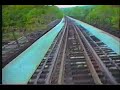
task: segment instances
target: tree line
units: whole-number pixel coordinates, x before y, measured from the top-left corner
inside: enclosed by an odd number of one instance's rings
[[[26,31],[27,33],[32,32],[37,30],[41,30],[45,29],[50,22],[55,20],[57,19],[61,19],[63,17],[63,13],[62,12],[58,7],[51,5],[3,5],[2,8],[2,31],[3,39],[6,40],[13,40],[14,38],[12,34],[12,32],[16,31],[15,32],[15,34],[17,38],[21,36],[20,32],[22,31]]]
[[[62,10],[65,14],[66,15],[67,15],[80,20],[84,22],[88,23],[99,28],[104,29],[108,31],[119,31],[120,29],[120,7],[117,5],[87,5],[89,6],[78,7],[80,6],[69,8],[62,8]]]

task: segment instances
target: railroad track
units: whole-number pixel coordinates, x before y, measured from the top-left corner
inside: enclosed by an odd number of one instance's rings
[[[57,84],[74,85],[78,84],[83,85],[91,85],[100,84],[98,85],[107,84],[120,84],[120,56],[115,53],[114,51],[109,48],[102,42],[94,36],[88,32],[83,27],[75,25],[73,21],[66,17],[65,25],[63,29],[58,35],[49,49],[44,58],[36,70],[33,75],[28,82],[28,84],[42,85],[49,84]]]
[[[49,84],[53,68],[54,68],[54,65],[58,56],[59,51],[62,41],[63,37],[65,33],[65,29],[61,31],[57,36],[53,42],[53,43],[46,54],[44,58],[40,64],[31,78],[28,83],[29,84]]]
[[[116,53],[101,41],[93,35],[91,34],[82,27],[81,27],[77,29],[81,29],[78,31],[81,31],[81,34],[83,34],[83,37],[86,38],[90,45],[89,46],[89,50],[92,50],[90,51],[94,53],[91,54],[96,54],[95,58],[96,62],[98,62],[99,65],[104,74],[107,78],[107,80],[109,83],[110,84],[120,84],[120,55],[119,55]],[[83,41],[84,43],[84,39],[82,39]]]

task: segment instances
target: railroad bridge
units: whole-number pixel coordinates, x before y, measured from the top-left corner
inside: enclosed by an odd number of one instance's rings
[[[37,40],[29,47],[19,55],[15,58],[2,69],[2,80],[3,84],[22,84],[39,85],[50,84],[55,85],[59,84],[70,85],[96,85],[94,84],[101,85],[107,85],[116,84],[114,85],[120,84],[120,39],[101,30],[81,21],[79,21],[70,17],[67,16],[62,19],[60,23],[58,24],[48,32],[41,37]]]

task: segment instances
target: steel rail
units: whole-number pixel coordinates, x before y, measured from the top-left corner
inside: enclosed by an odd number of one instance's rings
[[[102,83],[95,69],[93,64],[92,64],[91,60],[88,55],[86,50],[79,36],[77,29],[76,30],[74,23],[73,25],[74,29],[77,35],[77,36],[82,48],[83,48],[83,50],[86,60],[87,63],[90,71],[94,80],[94,81],[96,84],[100,84],[101,86]]]
[[[51,75],[54,67],[55,62],[57,58],[59,51],[63,38],[64,34],[65,36],[65,32],[67,24],[66,22],[63,32],[63,33],[60,39],[56,52],[53,59],[53,63],[51,67],[50,71],[46,80],[45,84],[49,84],[50,82]]]
[[[52,51],[54,48],[57,42],[58,38],[57,37],[57,41],[56,39],[55,42],[52,47],[51,50],[48,55],[41,69],[40,68],[40,72],[38,74],[36,79],[35,80],[34,84],[37,84],[37,82],[39,78],[39,77],[41,74],[48,60],[50,55],[52,52]]]
[[[104,50],[99,46],[98,46],[94,40],[92,39],[91,38],[89,35],[88,36],[93,43],[98,47],[107,58],[109,58],[110,62],[114,64],[119,71],[120,69],[120,68],[115,62],[115,61],[110,58],[105,52],[106,51],[102,51]]]
[[[95,55],[93,56],[97,59],[95,59],[97,62],[101,67],[106,76],[107,76],[112,84],[118,84],[115,79],[112,75],[110,71],[109,73],[109,71],[99,57],[94,50],[85,37],[78,27],[78,26],[75,25],[79,32],[79,33],[84,41],[85,41],[88,47],[89,47],[92,54],[93,55]]]
[[[45,66],[48,60],[50,55],[51,55],[52,51],[54,48],[58,40],[59,37],[60,39],[60,33],[59,35],[57,39],[57,41],[56,39],[54,44],[55,45],[53,45],[51,50],[48,55],[41,69],[40,68],[40,72],[38,74],[36,79],[35,80],[34,84],[37,84],[37,82]],[[51,70],[50,72],[48,75],[48,77],[49,79],[50,74],[49,76],[50,73],[51,74]],[[48,83],[48,80],[47,78],[45,82]],[[63,32],[60,32],[63,34],[64,34],[64,30]],[[52,65],[51,67],[53,67]],[[54,60],[55,60],[55,59],[54,58]],[[53,62],[53,64],[54,64],[54,63]]]
[[[65,57],[66,53],[65,55],[66,50],[67,40],[68,33],[68,29],[66,25],[66,33],[65,42],[63,48],[64,46],[63,50],[61,62],[59,74],[58,79],[58,84],[62,84],[63,82],[63,77],[64,71],[63,73],[64,69],[64,61]],[[66,20],[66,22],[67,22],[67,21]]]

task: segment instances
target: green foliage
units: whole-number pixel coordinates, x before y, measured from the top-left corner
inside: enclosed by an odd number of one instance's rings
[[[111,30],[120,30],[119,21],[120,23],[120,9],[117,5],[117,7],[112,5],[92,5],[88,6],[80,7],[67,8],[63,8],[62,10],[66,15],[71,16],[75,18],[88,23],[99,27]]]
[[[3,40],[4,38],[4,37],[8,39],[10,38],[6,37],[6,36],[10,36],[11,39],[12,37],[10,33],[12,32],[13,28],[14,28],[18,29],[16,31],[20,32],[20,30],[22,30],[26,29],[28,31],[26,32],[31,32],[36,30],[40,30],[46,28],[47,24],[48,24],[52,21],[56,19],[60,19],[64,16],[63,15],[62,11],[58,10],[60,9],[55,6],[43,5],[3,5],[2,8],[2,30],[4,35]],[[19,35],[18,35],[16,36],[21,36]]]

